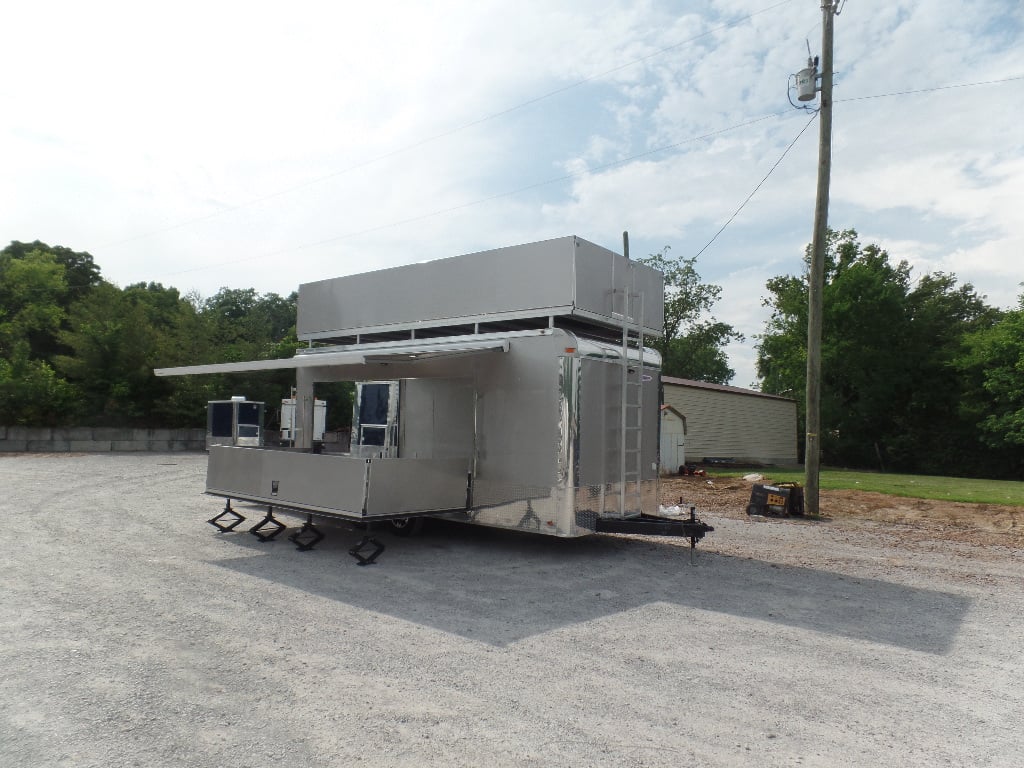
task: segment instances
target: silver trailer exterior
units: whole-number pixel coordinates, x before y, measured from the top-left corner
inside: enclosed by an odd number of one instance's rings
[[[657,512],[660,358],[642,342],[646,336],[661,334],[663,290],[661,273],[573,236],[299,286],[298,324],[299,338],[317,344],[288,359],[158,370],[159,376],[294,368],[297,376],[295,450],[211,446],[206,489],[210,494],[350,520],[398,519],[430,513],[472,523],[571,537],[598,531],[600,520],[633,518]],[[360,424],[358,404],[351,453],[343,455],[311,453],[315,384],[337,381],[387,385],[381,413]]]

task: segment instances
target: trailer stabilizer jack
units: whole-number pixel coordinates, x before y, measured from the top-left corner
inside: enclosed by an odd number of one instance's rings
[[[217,528],[221,533],[230,532],[242,522],[247,519],[231,507],[230,499],[227,499],[224,510],[206,522]],[[221,521],[226,516],[233,516],[232,520],[226,524]]]
[[[349,554],[353,556],[357,561],[357,565],[362,566],[373,564],[379,555],[384,552],[385,546],[376,539],[369,535],[365,535],[357,545],[349,550]],[[373,552],[367,556],[364,556],[363,552],[366,547],[372,545],[374,548]]]
[[[275,518],[273,514],[273,506],[268,506],[266,516],[248,531],[253,534],[262,542],[272,541],[275,537],[285,530],[287,526]],[[268,532],[264,532],[264,528],[272,528]]]
[[[289,536],[289,540],[296,544],[298,551],[310,551],[321,541],[326,537],[313,523],[312,515],[308,515],[305,523],[298,531]]]

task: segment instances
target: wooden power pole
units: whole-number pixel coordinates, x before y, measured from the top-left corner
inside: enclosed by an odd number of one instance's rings
[[[831,158],[833,59],[833,31],[839,0],[822,0],[823,25],[820,88],[819,127],[819,152],[816,201],[811,252],[808,297],[808,328],[806,384],[805,487],[805,509],[808,514],[819,515],[820,432],[821,428],[820,409],[823,298],[825,257],[827,241]]]

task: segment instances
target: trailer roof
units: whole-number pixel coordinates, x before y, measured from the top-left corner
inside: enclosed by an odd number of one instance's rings
[[[662,336],[664,321],[664,277],[657,270],[575,236],[558,238],[300,284],[298,289],[297,338],[341,344],[367,335],[474,325],[517,324],[540,321],[545,325],[553,325],[552,318],[569,319],[578,324],[620,333],[623,326],[642,329],[645,336]]]

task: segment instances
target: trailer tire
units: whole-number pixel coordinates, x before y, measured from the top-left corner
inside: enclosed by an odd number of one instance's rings
[[[389,521],[392,532],[396,535],[402,537],[408,537],[418,535],[422,530],[424,526],[424,519],[421,517],[410,517],[406,518],[397,518]]]

